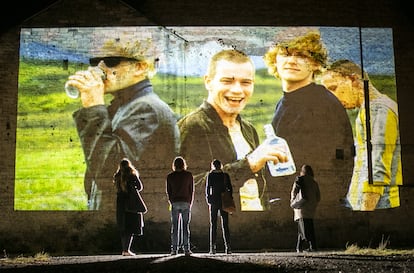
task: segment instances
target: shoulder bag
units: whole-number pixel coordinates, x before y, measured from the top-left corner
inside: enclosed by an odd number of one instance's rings
[[[222,205],[222,210],[223,210],[231,214],[235,212],[236,210],[236,206],[231,192],[227,190],[226,184],[225,178],[226,180],[226,174],[224,174],[223,182],[225,186],[225,191],[221,193]]]

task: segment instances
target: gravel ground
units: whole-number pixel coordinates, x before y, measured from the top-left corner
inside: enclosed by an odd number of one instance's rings
[[[350,255],[338,252],[322,252],[306,253],[284,252],[268,252],[264,253],[236,253],[229,255],[221,254],[211,255],[203,253],[196,253],[189,257],[182,255],[170,256],[166,254],[140,254],[130,257],[117,255],[81,256],[53,256],[41,259],[0,259],[0,272],[29,272],[34,273],[45,272],[75,273],[79,272],[86,273],[98,272],[103,273],[109,272],[114,273],[142,272],[149,273],[164,273],[171,272],[184,273],[188,272],[207,273],[218,272],[233,273],[250,272],[248,273],[289,272],[312,273],[316,272],[333,273],[365,273],[378,272],[409,273],[414,272],[414,255],[375,256],[359,255]]]

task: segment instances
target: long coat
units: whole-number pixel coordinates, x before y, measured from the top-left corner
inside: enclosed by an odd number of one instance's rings
[[[294,220],[296,221],[302,218],[307,219],[313,219],[319,202],[320,202],[320,192],[318,184],[312,176],[306,175],[304,176],[300,176],[296,178],[293,184],[291,192],[291,206],[293,206],[292,202],[293,203],[300,190],[304,200],[302,205],[298,209],[293,209],[294,213]]]
[[[143,214],[147,212],[147,208],[145,203],[140,194],[143,188],[143,185],[139,177],[135,175],[130,175],[127,181],[127,191],[121,191],[119,186],[117,191],[116,206],[116,219],[119,230],[129,234],[133,234],[142,235],[143,231],[142,228],[144,227]],[[119,175],[115,180],[120,179]]]

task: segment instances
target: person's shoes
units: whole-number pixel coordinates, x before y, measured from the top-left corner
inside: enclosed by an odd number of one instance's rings
[[[170,255],[173,256],[178,254],[178,251],[176,250],[171,250]]]
[[[211,246],[210,245],[210,249],[209,254],[211,255],[215,255],[216,253],[216,245],[215,244]]]
[[[122,256],[136,256],[136,254],[134,252],[130,251],[123,251],[122,254]]]
[[[303,252],[314,252],[314,249],[310,248],[306,248],[308,249],[304,249]]]
[[[225,253],[228,254],[232,254],[232,253],[231,249],[226,249]]]
[[[215,255],[216,253],[216,244],[210,244],[210,249],[209,254],[211,255]]]
[[[194,253],[190,250],[185,250],[184,254],[186,255],[184,256],[189,256],[193,254]]]
[[[303,252],[299,249],[296,249],[297,254],[298,253],[299,253]]]

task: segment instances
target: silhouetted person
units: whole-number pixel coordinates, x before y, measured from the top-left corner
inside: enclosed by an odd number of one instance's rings
[[[122,256],[134,256],[135,254],[131,249],[134,235],[140,236],[143,235],[143,229],[144,225],[143,214],[147,212],[146,205],[141,197],[140,192],[143,188],[138,172],[128,159],[124,158],[120,162],[117,170],[113,177],[113,182],[115,185],[117,193],[116,196],[116,220],[120,232],[122,248]]]
[[[210,221],[210,254],[216,254],[217,227],[218,215],[219,213],[221,218],[222,231],[224,242],[225,250],[226,254],[232,254],[231,245],[229,223],[229,213],[222,209],[222,193],[226,191],[232,194],[233,190],[231,182],[230,177],[227,173],[223,172],[223,166],[220,160],[214,159],[211,164],[211,170],[207,177],[206,184],[206,200],[209,205]]]
[[[194,181],[192,173],[187,170],[187,164],[183,157],[179,156],[174,159],[172,166],[172,171],[167,175],[166,184],[166,190],[171,209],[171,255],[176,255],[181,245],[183,246],[185,255],[192,255],[190,244],[190,231],[191,211],[194,195]]]
[[[320,192],[318,184],[314,179],[313,169],[308,165],[303,165],[300,172],[300,176],[296,177],[291,192],[291,206],[294,212],[294,221],[296,221],[298,225],[298,233],[296,249],[297,252],[306,251],[315,251],[317,247],[313,220],[318,204],[320,201]],[[297,198],[299,191],[302,196],[301,200]],[[308,248],[303,249],[304,243],[308,244]]]

